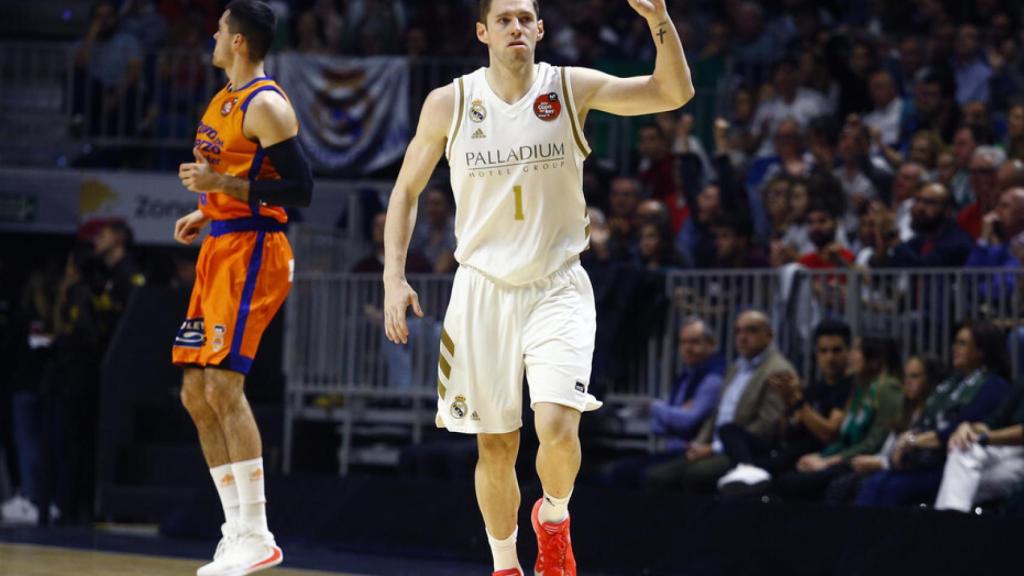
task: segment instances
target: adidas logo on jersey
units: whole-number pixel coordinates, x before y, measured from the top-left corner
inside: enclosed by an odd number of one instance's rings
[[[486,138],[486,134],[482,131],[483,130],[479,128],[473,133],[472,138],[475,139],[481,139]]]

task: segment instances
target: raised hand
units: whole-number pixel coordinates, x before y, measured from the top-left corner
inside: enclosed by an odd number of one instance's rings
[[[667,18],[667,8],[665,0],[628,0],[630,5],[636,12],[649,21],[656,19],[662,20]]]

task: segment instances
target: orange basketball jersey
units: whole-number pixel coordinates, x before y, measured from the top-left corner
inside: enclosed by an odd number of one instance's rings
[[[290,291],[293,266],[292,251],[284,231],[288,216],[282,207],[240,201],[225,194],[216,192],[199,196],[199,209],[211,219],[210,235],[203,242],[196,267],[196,278],[186,318],[173,343],[172,360],[177,365],[205,367],[215,366],[245,374],[250,370],[263,334]],[[258,78],[236,90],[228,86],[214,96],[198,127],[195,145],[216,172],[250,180],[279,178],[261,146],[245,137],[242,130],[245,114],[255,94],[269,90],[285,95],[278,85],[268,78]]]
[[[214,171],[243,179],[279,179],[278,175],[259,143],[249,139],[242,133],[245,114],[253,98],[260,92],[273,91],[287,97],[278,84],[268,77],[260,77],[239,88],[235,89],[229,84],[214,96],[202,118],[196,133],[195,146],[207,160]],[[213,220],[225,220],[258,216],[270,217],[282,223],[287,222],[287,214],[282,207],[243,202],[226,194],[219,193],[205,194],[199,196],[199,209]]]

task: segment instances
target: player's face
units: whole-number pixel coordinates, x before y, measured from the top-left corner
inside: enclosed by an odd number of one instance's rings
[[[500,61],[510,64],[533,63],[536,44],[544,35],[543,21],[539,20],[535,11],[532,0],[494,0],[487,18],[486,26],[481,23],[477,23],[477,35],[479,40],[488,46],[491,53]]]
[[[218,28],[213,37],[215,41],[215,45],[212,60],[213,65],[220,68],[225,68],[230,62],[232,58],[231,49],[231,45],[234,35],[230,32],[228,24],[228,18],[231,11],[225,11],[219,20],[218,24]]]

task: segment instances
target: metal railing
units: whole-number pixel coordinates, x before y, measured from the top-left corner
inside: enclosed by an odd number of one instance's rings
[[[927,352],[948,361],[954,330],[965,319],[989,319],[1007,329],[1014,374],[1021,373],[1024,350],[1024,269],[856,270],[811,271],[797,267],[774,270],[710,270],[674,272],[663,276],[668,312],[659,332],[648,338],[642,353],[632,357],[625,377],[610,383],[603,400],[624,406],[666,396],[682,366],[676,347],[676,332],[686,317],[699,316],[710,324],[728,360],[734,360],[733,327],[739,314],[750,308],[765,310],[771,319],[777,345],[808,379],[813,376],[813,329],[824,318],[842,319],[849,323],[855,335],[881,335],[895,338],[904,357]],[[385,341],[382,324],[382,284],[378,275],[297,273],[287,312],[285,368],[287,382],[286,429],[286,467],[290,462],[291,428],[298,419],[319,419],[340,422],[342,474],[349,468],[354,426],[375,420],[405,427],[404,439],[417,443],[426,427],[433,426],[440,330],[451,289],[452,276],[411,276],[410,281],[419,293],[426,317],[410,321],[410,345],[398,346]],[[374,400],[403,400],[389,412],[374,409]]]
[[[359,422],[383,424],[392,429],[397,427],[405,440],[418,444],[426,427],[433,425],[441,326],[452,288],[452,276],[410,276],[409,281],[418,293],[426,317],[409,319],[409,345],[400,346],[385,339],[383,327],[383,290],[380,276],[375,274],[346,274],[311,272],[296,274],[287,306],[285,356],[286,385],[284,456],[285,470],[290,472],[294,423],[300,419],[338,422],[342,442],[339,451],[339,473],[346,474],[351,460],[354,428]],[[392,404],[383,408],[375,401],[390,400]]]
[[[805,379],[813,377],[813,330],[822,319],[839,319],[849,324],[855,336],[877,336],[894,338],[904,358],[927,352],[949,363],[956,326],[967,320],[989,320],[1006,329],[1013,375],[1020,374],[1024,366],[1024,270],[969,268],[897,270],[807,270],[794,264],[780,269],[729,271],[714,270],[675,272],[668,276],[665,283],[671,300],[669,323],[661,338],[657,364],[644,367],[643,371],[656,377],[623,383],[613,391],[621,398],[663,396],[669,392],[672,376],[682,368],[674,347],[675,332],[687,316],[698,316],[710,324],[727,359],[735,357],[733,331],[735,320],[742,311],[752,308],[764,310],[772,321],[775,344],[796,366]]]

